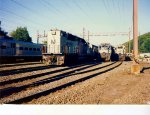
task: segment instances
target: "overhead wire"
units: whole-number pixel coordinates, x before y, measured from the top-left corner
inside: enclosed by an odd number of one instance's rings
[[[53,14],[57,17],[57,16],[60,17],[61,15],[62,18],[55,18],[58,19],[58,23],[57,24],[61,21],[67,22],[69,17],[67,16],[63,16],[66,15],[63,11],[62,13],[63,10],[58,9],[56,6],[51,3],[51,1],[44,0],[40,0],[41,3],[45,6],[51,11],[56,12]],[[69,25],[64,25],[67,26]],[[64,24],[66,24],[65,22]],[[60,19],[61,19],[61,20],[60,21]]]
[[[56,12],[62,14],[63,12],[58,9],[52,4],[48,1],[46,0],[41,0],[44,2],[49,6],[53,8],[53,10],[54,8]]]
[[[125,2],[126,1],[122,0],[122,6],[124,16],[123,14],[124,17],[126,15],[125,8]],[[124,19],[126,18],[123,18],[124,24],[126,20]]]
[[[25,21],[22,22],[26,21],[30,22],[35,25],[36,25],[37,28],[39,26],[39,24],[23,16],[17,14],[11,11],[6,10],[2,9],[4,10],[0,9],[0,11],[13,15]]]
[[[110,13],[106,3],[105,0],[102,0],[104,6],[108,15],[109,17],[110,15]]]
[[[74,4],[78,7],[85,16],[89,17],[87,14],[80,6],[75,0],[73,0]]]
[[[53,7],[49,7],[51,6],[47,4],[47,1],[41,0],[38,1],[42,4],[40,5],[42,5],[48,9],[49,10],[55,12],[55,14],[60,14],[58,12],[53,9],[51,8]]]
[[[18,23],[21,23],[17,21],[17,22],[11,19],[11,20],[7,18],[5,18],[5,17],[1,15],[2,16],[0,20],[4,22],[6,21],[11,23],[16,26]],[[1,14],[2,14],[2,13],[1,12]]]
[[[74,4],[84,15],[85,16],[87,17],[89,21],[94,22],[92,24],[95,28],[97,25],[91,17],[91,15],[90,17],[86,11],[85,13],[85,10],[81,7],[80,6],[76,1],[77,0],[72,0]]]
[[[38,12],[34,10],[29,7],[26,6],[22,4],[17,1],[13,0],[10,0],[10,1],[23,8],[29,11],[30,13],[31,11],[33,15],[37,15],[35,16],[39,18],[41,16],[39,15],[44,15],[42,14],[38,14]],[[45,26],[47,25],[44,25],[39,23],[40,25]],[[47,19],[47,17],[46,17],[43,19]]]
[[[120,19],[121,21],[121,17],[120,6],[120,2],[119,1],[121,0],[117,0],[118,8],[118,14],[119,12]]]
[[[36,13],[36,12],[32,10],[34,9],[30,9],[29,7],[27,7],[24,5],[14,0],[9,0],[20,6],[31,12]]]
[[[115,1],[113,0],[111,0],[112,4],[114,10],[113,11],[115,12]],[[114,14],[115,14],[115,13],[114,13]]]

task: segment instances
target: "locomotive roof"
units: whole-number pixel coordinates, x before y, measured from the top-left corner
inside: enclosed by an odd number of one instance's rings
[[[107,43],[102,43],[98,46],[108,47],[109,46],[113,46],[111,44]]]
[[[77,36],[73,35],[69,33],[68,34],[68,39],[75,41],[76,40],[83,42],[86,42],[84,39]]]
[[[66,32],[62,30],[57,29],[53,29],[50,31],[59,31],[65,34],[67,34],[69,40],[75,41],[76,40],[83,42],[87,43],[86,42],[84,39],[70,33]]]
[[[1,29],[0,27],[0,36],[7,36],[8,33],[2,30]]]

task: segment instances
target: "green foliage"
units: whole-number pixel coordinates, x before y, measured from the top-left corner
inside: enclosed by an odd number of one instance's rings
[[[145,34],[144,34],[140,36],[139,37],[139,44],[138,42],[139,46],[139,52],[144,53],[149,53],[150,51],[150,32]],[[131,48],[130,53],[133,49],[133,40],[131,40],[130,43],[130,50]],[[129,42],[127,42],[123,44],[126,46],[127,51],[129,51]]]
[[[32,42],[32,38],[30,37],[26,27],[17,27],[17,29],[16,30],[11,32],[10,35],[15,39],[20,41],[31,42]]]
[[[42,43],[47,45],[47,41],[42,41],[44,42]]]

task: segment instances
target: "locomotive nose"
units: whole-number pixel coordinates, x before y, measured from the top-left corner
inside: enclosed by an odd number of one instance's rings
[[[104,52],[101,54],[104,56],[107,54]]]

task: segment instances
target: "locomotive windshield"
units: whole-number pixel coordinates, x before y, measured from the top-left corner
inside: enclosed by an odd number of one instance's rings
[[[100,49],[105,49],[106,50],[110,49],[110,46],[106,45],[99,46]]]
[[[124,47],[121,46],[119,47],[118,48],[118,49],[122,49]]]

